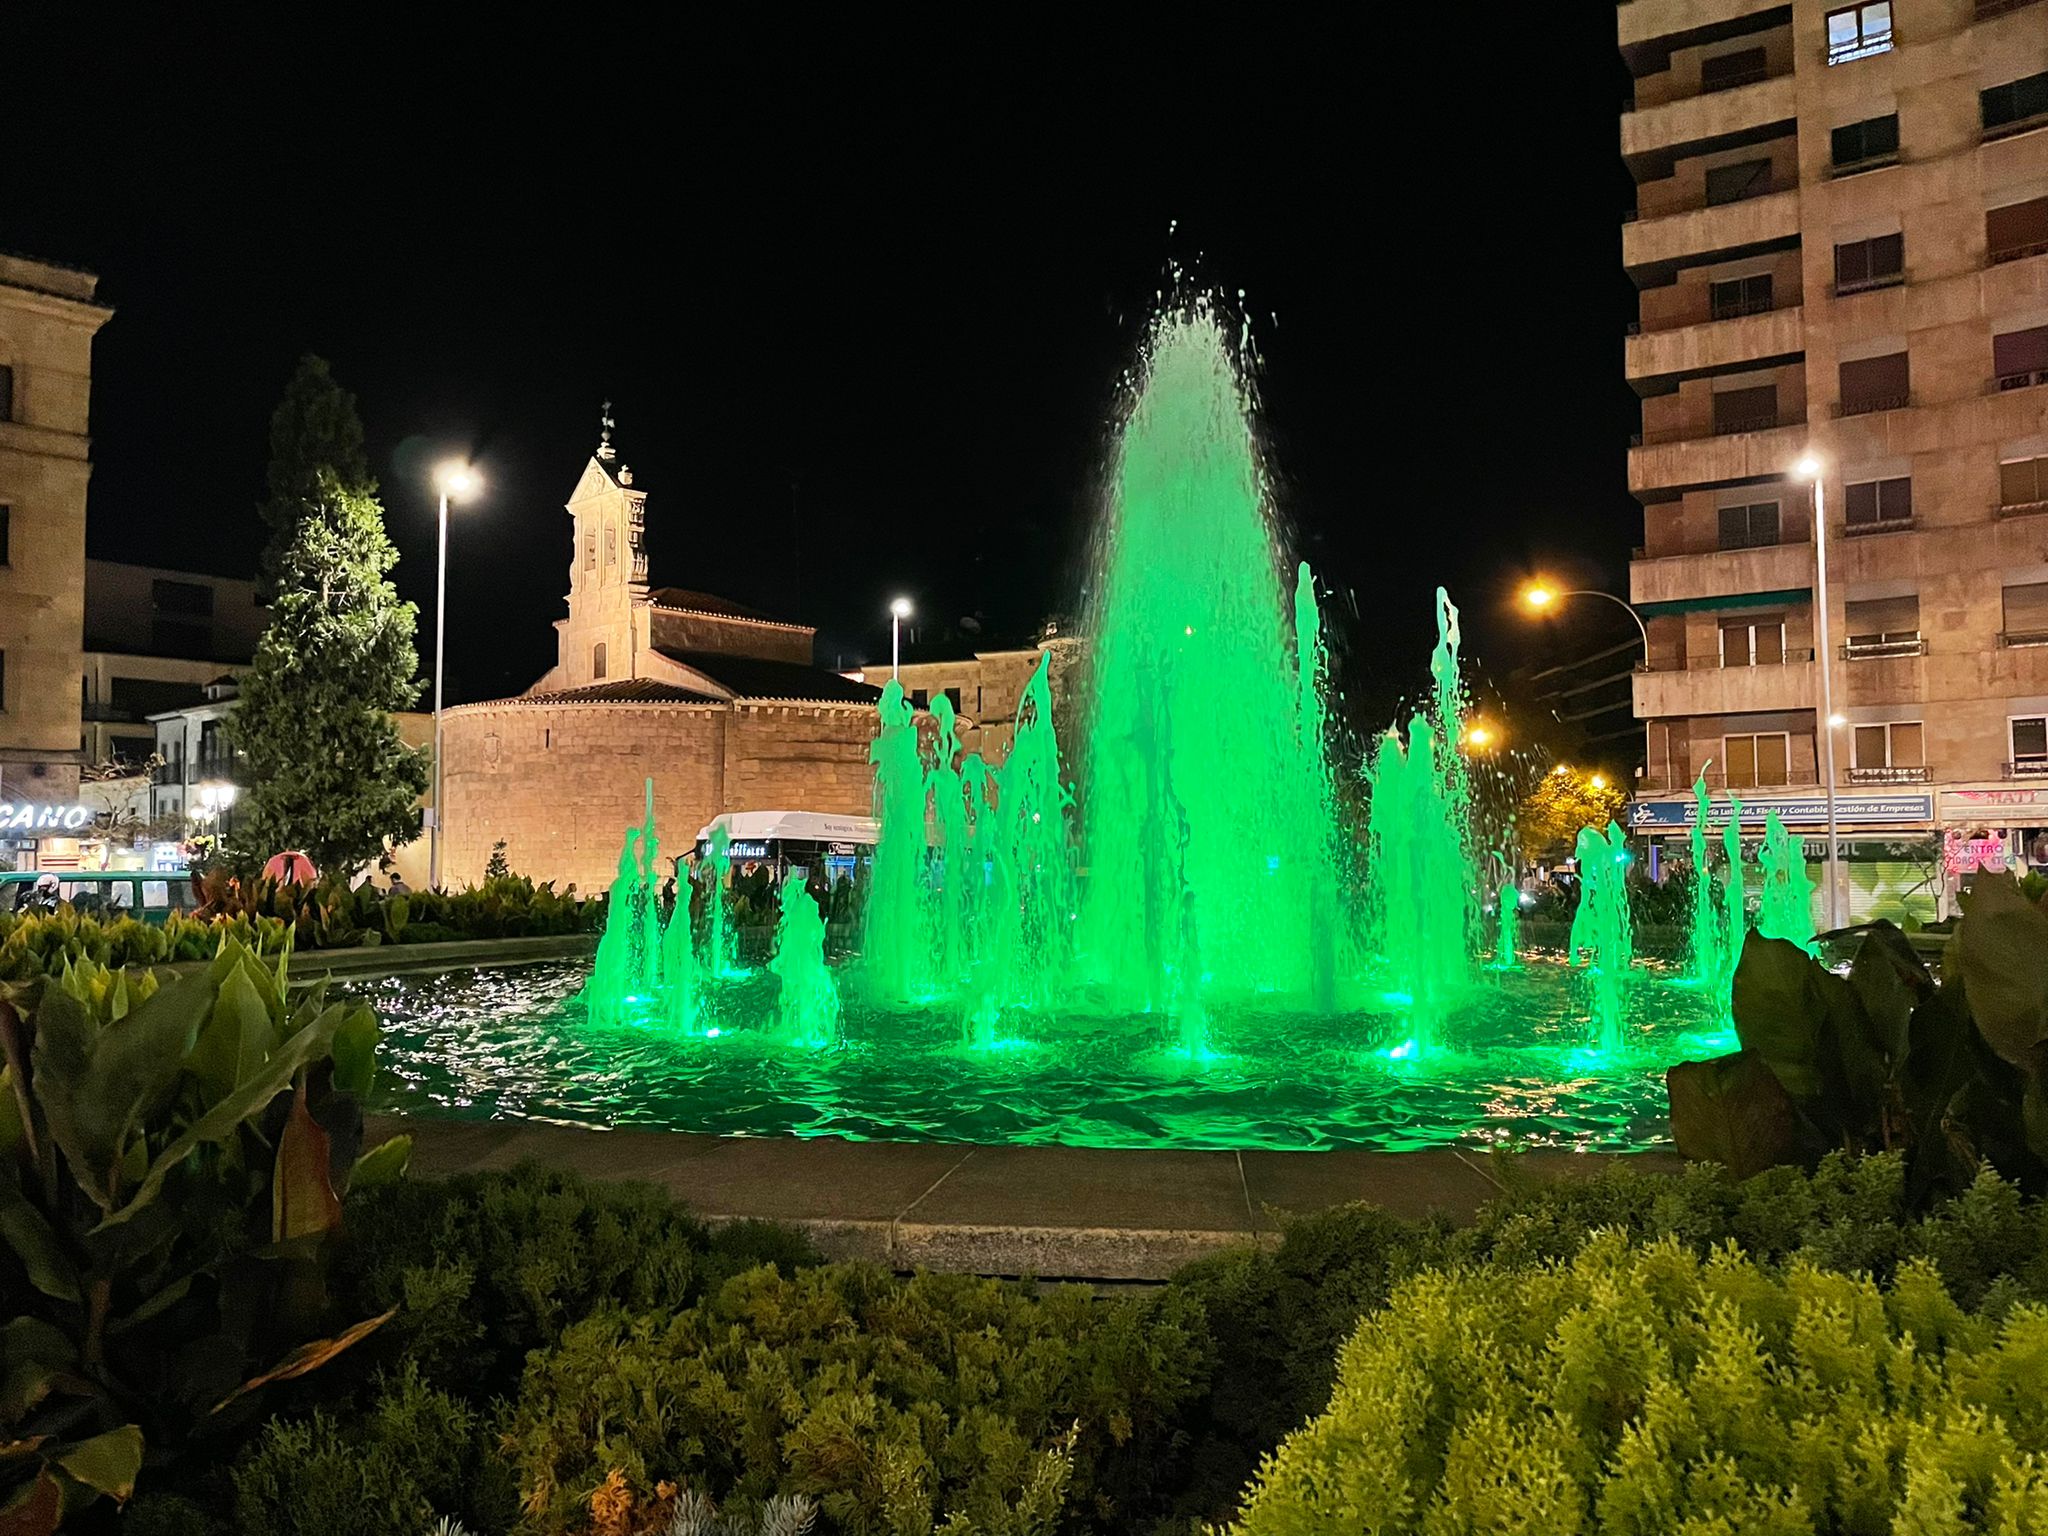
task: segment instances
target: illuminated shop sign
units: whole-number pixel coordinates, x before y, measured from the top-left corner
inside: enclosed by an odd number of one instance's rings
[[[36,831],[75,832],[90,826],[94,818],[94,810],[82,804],[55,805],[0,801],[0,831],[9,832]]]

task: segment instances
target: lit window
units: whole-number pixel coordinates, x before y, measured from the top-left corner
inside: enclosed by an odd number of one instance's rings
[[[1828,61],[1830,65],[1841,64],[1887,52],[1893,47],[1892,0],[1869,0],[1869,2],[1833,11],[1827,15]]]

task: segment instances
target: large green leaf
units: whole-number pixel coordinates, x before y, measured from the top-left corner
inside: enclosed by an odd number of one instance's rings
[[[408,1135],[398,1135],[390,1138],[357,1159],[350,1173],[347,1189],[350,1193],[392,1182],[401,1177],[408,1163],[412,1147],[412,1138]]]
[[[132,1494],[143,1456],[144,1442],[140,1428],[132,1423],[81,1442],[55,1458],[56,1465],[80,1483],[123,1504]]]
[[[368,1093],[374,1081],[376,1048],[379,1038],[379,1030],[374,1013],[366,1006],[354,1010],[336,1033],[333,1046],[333,1085],[338,1090],[362,1096]]]
[[[131,1139],[168,1104],[199,1029],[213,1007],[214,995],[204,975],[187,975],[171,983],[100,1032],[90,1054],[83,1079],[76,1085],[74,1113],[82,1149],[108,1192],[104,1207],[117,1198],[110,1176],[118,1167]]]
[[[1797,945],[1752,931],[1747,938],[1733,979],[1731,1003],[1737,1034],[1745,1048],[1757,1053],[1795,1100],[1816,1099],[1822,1090],[1828,1043],[1829,1011],[1816,979],[1821,978],[1842,986]]]
[[[22,1193],[12,1168],[0,1169],[0,1237],[23,1265],[31,1284],[44,1295],[77,1304],[81,1299],[74,1267],[58,1236],[40,1210]]]
[[[1950,943],[1979,1031],[2002,1059],[2031,1071],[2037,1046],[2048,1037],[2048,917],[2023,898],[2013,881],[2002,876],[1984,875],[1964,900],[1964,914]]]
[[[1690,1160],[1720,1164],[1734,1177],[1745,1178],[1775,1165],[1806,1162],[1811,1151],[1811,1133],[1802,1122],[1798,1108],[1777,1077],[1756,1052],[1746,1051],[1710,1060],[1682,1062],[1668,1069],[1667,1084],[1673,1138],[1681,1155]]]
[[[1866,931],[1852,962],[1848,979],[1860,1002],[1871,1030],[1870,1043],[1891,1061],[1906,1054],[1912,1011],[1935,990],[1932,978],[1902,932],[1888,922],[1878,922]]]
[[[276,1027],[251,976],[251,967],[237,965],[228,972],[221,985],[208,1020],[198,1036],[187,1064],[204,1088],[209,1100],[224,1098],[257,1072],[274,1044]]]
[[[34,1038],[31,1050],[33,1096],[53,1140],[69,1162],[74,1180],[89,1197],[106,1209],[111,1200],[101,1180],[104,1173],[89,1152],[86,1133],[79,1124],[80,1098],[98,1028],[84,1004],[72,992],[45,982],[34,1013]]]
[[[299,1067],[325,1053],[348,1011],[343,1005],[335,1005],[289,1038],[252,1078],[213,1105],[159,1154],[124,1206],[108,1215],[95,1232],[130,1219],[154,1199],[165,1178],[199,1145],[227,1140],[244,1121],[257,1114],[288,1086]]]

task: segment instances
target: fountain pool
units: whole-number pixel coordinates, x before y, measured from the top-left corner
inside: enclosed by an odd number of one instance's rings
[[[866,1139],[1137,1147],[1407,1150],[1448,1144],[1632,1151],[1668,1143],[1663,1071],[1672,1061],[1730,1050],[1717,1007],[1676,968],[1639,961],[1622,989],[1622,1045],[1605,1053],[1586,1047],[1589,976],[1558,961],[1528,954],[1518,970],[1488,974],[1443,1021],[1436,1049],[1407,1061],[1370,1046],[1404,1039],[1407,1019],[1374,996],[1342,997],[1328,1014],[1242,1002],[1209,1010],[1207,1051],[1190,1059],[1167,1015],[1065,1009],[1004,1018],[1016,1037],[965,1045],[960,1017],[948,1007],[879,1007],[849,992],[835,1045],[796,1050],[776,1024],[775,979],[764,971],[701,983],[697,1035],[679,1036],[653,1014],[594,1024],[579,993],[590,973],[588,964],[552,964],[388,980],[359,989],[384,1019],[379,1109],[433,1118],[521,1118],[573,1125]]]

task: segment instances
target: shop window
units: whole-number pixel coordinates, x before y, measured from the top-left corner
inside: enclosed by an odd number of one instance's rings
[[[1873,56],[1890,50],[1893,45],[1892,0],[1867,0],[1867,2],[1834,10],[1828,13],[1826,21],[1829,66],[1838,65]]]
[[[1724,551],[1777,545],[1780,541],[1780,509],[1776,501],[1719,508],[1718,547]]]
[[[1781,786],[1789,784],[1789,732],[1728,736],[1723,741],[1727,788],[1735,789]]]

